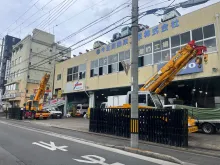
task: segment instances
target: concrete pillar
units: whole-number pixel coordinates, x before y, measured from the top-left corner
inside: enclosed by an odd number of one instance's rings
[[[95,106],[95,96],[94,92],[90,92],[92,93],[89,93],[89,106],[90,108],[94,108]]]
[[[67,112],[67,107],[68,99],[67,95],[64,96],[65,98],[64,110],[64,114],[62,115],[66,116]]]

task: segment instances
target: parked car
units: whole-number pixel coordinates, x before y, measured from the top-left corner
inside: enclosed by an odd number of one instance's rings
[[[54,119],[61,118],[62,118],[62,112],[57,109],[59,108],[55,108],[54,107],[46,109],[50,112],[50,118]]]

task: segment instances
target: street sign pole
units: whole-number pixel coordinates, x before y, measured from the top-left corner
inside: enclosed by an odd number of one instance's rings
[[[139,130],[138,123],[139,125],[138,118],[138,89],[139,91],[138,82],[138,26],[138,0],[132,0],[132,45],[131,64],[131,117],[130,121],[131,143],[130,143],[132,148],[138,148],[138,134]]]

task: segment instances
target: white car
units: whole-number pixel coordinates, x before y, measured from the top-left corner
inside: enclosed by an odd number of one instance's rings
[[[62,112],[60,111],[56,108],[50,108],[46,109],[50,112],[50,117],[53,118],[62,118]]]

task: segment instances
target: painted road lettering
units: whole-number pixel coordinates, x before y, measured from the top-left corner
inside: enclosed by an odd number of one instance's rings
[[[84,163],[90,164],[94,164],[107,165],[125,165],[117,162],[112,164],[109,164],[105,163],[106,159],[102,157],[94,155],[87,155],[83,156],[80,156],[83,158],[88,160],[74,159],[73,160]]]
[[[56,146],[55,143],[50,141],[50,143],[46,143],[41,141],[37,142],[35,142],[31,143],[42,147],[50,150],[53,151],[58,150],[56,149],[63,151],[69,151],[66,149],[65,148],[69,147],[67,146]]]

